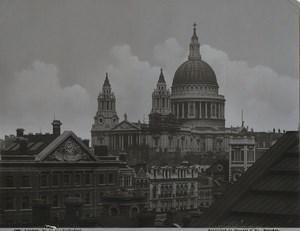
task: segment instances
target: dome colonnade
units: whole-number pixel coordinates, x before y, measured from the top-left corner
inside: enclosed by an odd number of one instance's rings
[[[218,92],[219,87],[217,81],[216,75],[210,65],[203,61],[200,54],[200,46],[196,32],[196,24],[194,24],[194,30],[190,45],[189,59],[179,66],[175,73],[172,84],[171,103],[172,112],[182,125],[193,128],[225,128],[225,99],[223,95],[219,95]]]

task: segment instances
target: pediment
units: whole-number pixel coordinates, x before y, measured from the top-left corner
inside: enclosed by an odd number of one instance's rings
[[[124,120],[113,128],[112,127],[112,131],[119,131],[134,130],[140,130],[137,126],[133,124],[128,121]]]
[[[37,159],[43,161],[67,162],[90,161],[95,161],[96,159],[91,153],[90,151],[82,142],[72,131],[67,134],[64,133],[58,137],[47,147],[39,154]]]

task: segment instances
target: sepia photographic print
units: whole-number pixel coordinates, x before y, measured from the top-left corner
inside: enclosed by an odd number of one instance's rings
[[[0,0],[0,230],[26,231],[33,230],[75,230],[117,228],[200,228],[210,231],[266,231],[300,227],[299,120],[299,3],[295,0],[88,0]]]

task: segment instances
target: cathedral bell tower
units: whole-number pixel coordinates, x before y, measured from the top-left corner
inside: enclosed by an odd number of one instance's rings
[[[170,93],[170,92],[167,88],[165,79],[164,78],[163,71],[161,68],[161,71],[157,85],[157,87],[152,94],[152,109],[151,113],[157,113],[162,115],[166,115],[171,113]]]
[[[104,132],[109,130],[113,127],[119,123],[119,119],[117,115],[116,108],[116,101],[114,93],[111,90],[111,88],[108,77],[108,75],[106,72],[106,77],[104,83],[102,87],[102,93],[101,90],[97,98],[98,102],[98,109],[96,114],[94,117],[94,123],[92,126],[91,134],[92,136],[92,145],[101,145],[106,143],[103,136],[104,136]]]

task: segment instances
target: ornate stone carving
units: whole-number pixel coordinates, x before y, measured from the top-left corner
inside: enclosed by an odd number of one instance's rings
[[[71,161],[71,162],[83,160],[84,161],[91,160],[91,158],[86,151],[81,148],[72,138],[68,138],[67,140],[62,143],[59,147],[46,158],[46,160],[59,161]]]

